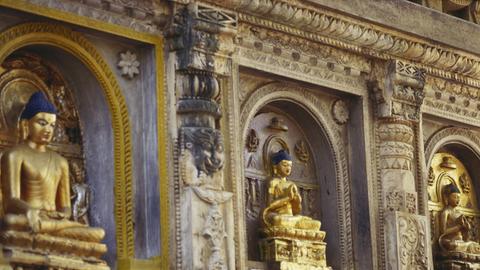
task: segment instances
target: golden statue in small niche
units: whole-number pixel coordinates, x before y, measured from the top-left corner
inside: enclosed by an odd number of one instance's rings
[[[440,214],[440,230],[439,245],[443,251],[456,251],[475,254],[480,254],[480,244],[469,240],[469,233],[472,228],[472,226],[466,217],[456,209],[460,202],[460,191],[455,184],[452,183],[444,187],[444,192],[447,204]]]
[[[435,269],[464,269],[464,267],[470,267],[467,269],[476,269],[480,267],[480,237],[478,229],[480,225],[480,210],[477,203],[476,192],[472,192],[474,188],[473,182],[468,169],[459,158],[450,153],[445,153],[441,152],[434,155],[431,161],[429,185],[428,187],[429,203],[429,209],[432,223],[431,228],[434,240],[433,245],[433,252],[435,265]]]
[[[106,245],[100,243],[105,234],[103,228],[95,228],[70,220],[71,214],[71,205],[69,167],[67,160],[47,147],[53,137],[56,119],[56,109],[46,98],[42,92],[36,92],[31,96],[20,117],[20,131],[23,142],[4,152],[1,158],[1,181],[4,215],[1,236],[2,244],[14,250],[36,250],[53,254],[66,254],[83,258],[98,258],[107,251]],[[102,261],[98,260],[101,266],[99,269],[109,269]]]
[[[319,230],[322,223],[309,217],[301,215],[302,203],[302,199],[297,186],[286,178],[291,174],[292,166],[292,160],[289,154],[283,149],[272,155],[273,178],[270,181],[268,191],[267,205],[262,214],[262,222],[264,226],[263,232],[266,237],[260,241],[261,256],[264,260],[276,263],[279,269],[332,269],[326,265],[326,243],[323,241],[325,237],[325,232]]]
[[[302,207],[302,199],[299,193],[298,188],[295,184],[286,178],[291,174],[292,166],[291,158],[288,153],[282,150],[274,154],[272,161],[274,177],[270,181],[268,191],[267,206],[263,212],[263,224],[267,227],[277,227],[292,228],[318,231],[321,225],[320,221],[314,220],[312,218],[300,215]]]

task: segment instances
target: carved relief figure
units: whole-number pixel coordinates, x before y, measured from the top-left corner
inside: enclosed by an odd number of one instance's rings
[[[455,184],[452,183],[444,187],[444,192],[446,199],[446,205],[440,215],[440,232],[441,234],[438,241],[440,246],[443,251],[458,251],[476,254],[480,254],[480,244],[469,240],[469,231],[472,230],[472,226],[465,216],[456,209],[460,202],[460,191]]]
[[[87,213],[90,203],[90,197],[91,193],[90,188],[84,181],[84,174],[78,163],[74,162],[70,165],[71,170],[71,174],[74,180],[74,184],[72,186],[72,192],[73,218],[74,220],[83,224],[89,225],[88,217]]]
[[[37,248],[44,248],[48,250],[61,249],[59,242],[68,244],[71,249],[76,250],[77,255],[98,256],[106,252],[106,246],[98,243],[103,239],[105,232],[100,228],[91,228],[84,224],[70,220],[71,212],[69,169],[67,160],[47,147],[51,141],[54,133],[56,118],[56,109],[41,92],[36,92],[31,96],[22,113],[20,125],[23,142],[6,151],[1,157],[1,178],[4,213],[4,230],[2,237],[5,244],[17,245],[25,238],[35,244]],[[37,235],[44,235],[43,240],[30,240]]]
[[[221,135],[219,131],[211,128],[184,128],[185,148],[189,151],[185,151],[184,164],[184,172],[185,174],[184,181],[187,185],[198,186],[204,185],[214,189],[223,189],[221,170],[223,168],[224,160],[224,150]]]
[[[302,200],[298,188],[294,183],[287,180],[287,177],[290,175],[292,167],[292,160],[289,154],[285,150],[280,150],[272,156],[273,173],[273,177],[270,181],[268,191],[267,206],[263,212],[262,218],[263,224],[267,227],[280,227],[301,229],[310,230],[319,230],[321,225],[320,221],[313,220],[312,218],[300,215],[302,207]]]
[[[187,132],[186,134],[187,148],[193,151],[193,154],[195,158],[195,164],[198,169],[198,173],[203,173],[210,175],[220,170],[223,166],[224,158],[224,153],[223,144],[219,131],[209,128],[200,128],[202,129],[197,129],[193,132]]]

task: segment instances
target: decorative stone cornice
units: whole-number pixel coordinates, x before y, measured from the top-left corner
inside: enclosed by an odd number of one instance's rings
[[[296,2],[289,2],[281,0],[225,0],[221,1],[212,1],[219,5],[239,11],[239,21],[246,21],[253,24],[300,36],[305,38],[337,47],[383,59],[400,58],[417,63],[417,65],[425,69],[427,73],[445,78],[452,79],[475,86],[480,86],[480,57],[432,43],[412,36],[408,36],[399,32],[365,23],[338,14],[334,14],[313,6],[308,6]]]
[[[86,0],[82,1],[68,0],[20,0],[18,5],[30,4],[41,7],[45,7],[73,14],[90,18],[120,26],[129,28],[141,33],[156,34],[161,34],[162,29],[166,22],[170,12],[166,2],[157,0],[141,0],[137,1],[129,0]]]

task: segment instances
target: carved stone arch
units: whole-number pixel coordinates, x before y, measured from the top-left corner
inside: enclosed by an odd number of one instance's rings
[[[4,61],[10,54],[22,48],[36,45],[47,46],[58,49],[68,54],[81,62],[96,79],[104,95],[110,113],[113,136],[113,150],[114,190],[115,197],[114,208],[114,215],[116,226],[116,255],[119,259],[132,257],[134,253],[133,224],[133,202],[131,134],[129,119],[126,102],[114,75],[107,63],[91,43],[79,33],[57,24],[43,23],[27,23],[11,27],[0,34],[0,62]]]
[[[480,159],[480,138],[476,134],[469,130],[464,128],[448,127],[438,131],[431,136],[427,141],[425,145],[425,159],[427,163],[427,169],[429,166],[434,154],[440,149],[444,146],[450,144],[456,144],[461,145],[474,153],[476,157]]]
[[[448,204],[445,195],[444,187],[449,184],[453,184],[458,188],[460,195],[460,200],[458,210],[468,221],[472,228],[467,234],[469,241],[480,242],[480,212],[477,198],[480,196],[480,138],[473,132],[465,128],[450,127],[446,127],[433,134],[427,141],[425,145],[425,155],[426,165],[428,169],[428,177],[425,177],[424,183],[428,197],[428,208],[430,219],[430,229],[432,240],[432,251],[436,267],[439,267],[455,253],[455,251],[449,251],[445,253],[439,252],[442,250],[439,244],[441,233],[440,217],[445,208]]]
[[[310,90],[296,86],[282,83],[272,83],[261,87],[255,90],[245,101],[241,109],[240,119],[242,139],[240,142],[240,148],[242,148],[249,132],[248,125],[261,108],[270,103],[278,101],[286,101],[294,104],[310,115],[322,131],[329,147],[328,151],[331,153],[333,163],[336,185],[336,210],[338,225],[338,246],[336,252],[341,254],[339,259],[342,261],[339,264],[342,269],[354,269],[353,254],[351,220],[350,189],[346,149],[343,142],[338,134],[339,131],[331,127],[336,127],[337,125],[332,118],[326,116],[325,114],[330,111],[328,107],[321,103],[318,97],[311,93]],[[244,190],[243,181],[240,181],[238,190]],[[245,178],[243,169],[241,172],[241,179]]]

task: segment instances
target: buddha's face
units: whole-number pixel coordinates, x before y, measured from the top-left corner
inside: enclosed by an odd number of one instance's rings
[[[459,205],[460,201],[460,193],[450,193],[448,197],[448,204],[453,207],[455,207]]]
[[[27,140],[34,142],[38,144],[47,144],[51,141],[53,137],[56,120],[56,115],[54,114],[44,112],[40,112],[30,119],[26,120],[27,122]]]
[[[286,177],[290,175],[291,174],[292,166],[292,161],[288,160],[282,160],[276,165],[274,165],[275,173],[277,175],[281,177]]]

